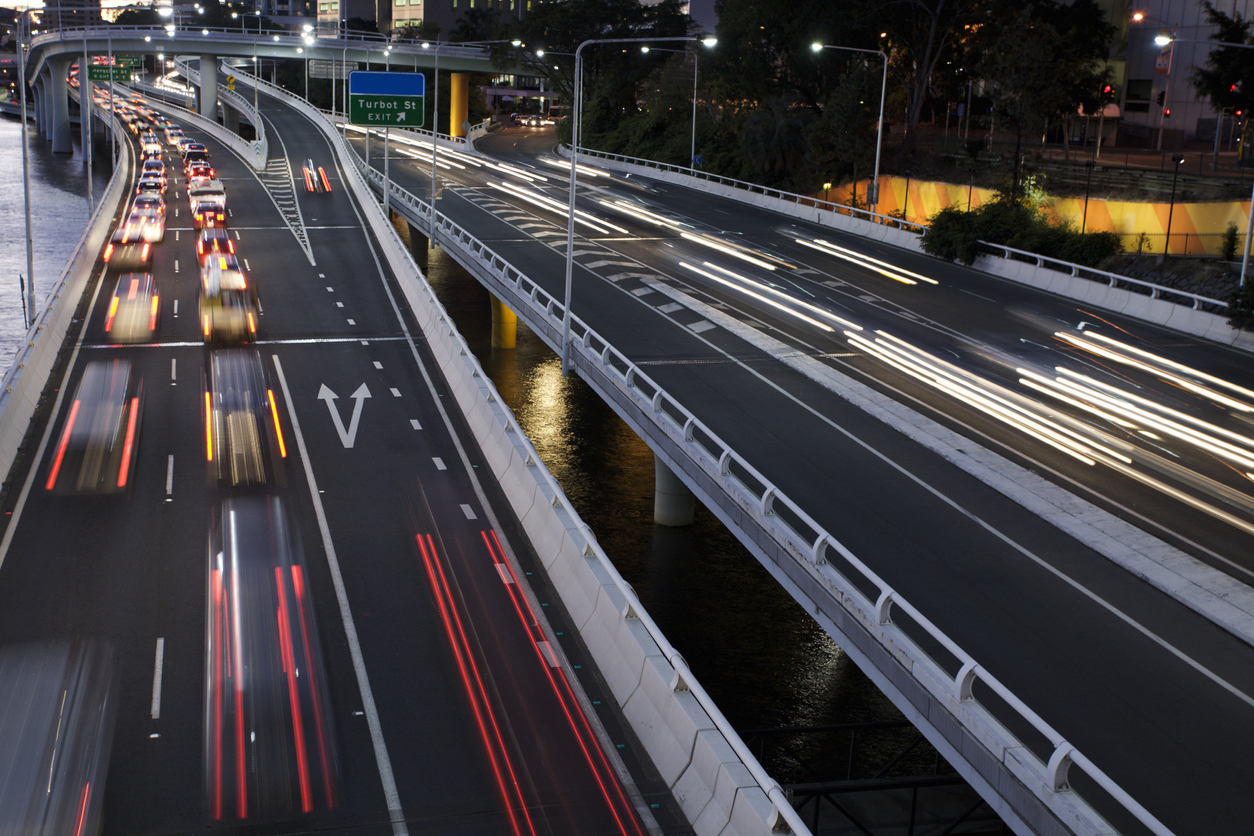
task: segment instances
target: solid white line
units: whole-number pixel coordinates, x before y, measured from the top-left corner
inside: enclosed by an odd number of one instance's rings
[[[174,457],[172,453],[168,457],[167,469],[166,490],[167,495],[172,495],[172,486],[174,462]]]
[[[173,315],[176,319],[178,316],[178,301],[176,298],[173,303]]]
[[[161,693],[163,669],[164,637],[159,637],[156,642],[155,664],[153,684],[151,714],[152,719],[159,719],[160,715]]]
[[[340,612],[367,721],[386,800],[393,825],[394,836],[409,836],[405,820],[365,666],[364,660],[321,498],[285,376],[278,355],[272,355],[310,492],[333,583]]]

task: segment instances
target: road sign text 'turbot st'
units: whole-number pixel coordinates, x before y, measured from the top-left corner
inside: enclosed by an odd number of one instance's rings
[[[353,72],[349,74],[349,119],[351,124],[366,127],[386,127],[395,126],[420,128],[424,126],[425,100],[425,77],[419,73]]]

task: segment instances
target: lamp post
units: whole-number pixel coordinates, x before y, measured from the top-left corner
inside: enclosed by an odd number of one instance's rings
[[[1164,256],[1169,253],[1171,225],[1174,208],[1174,198],[1176,187],[1176,181],[1178,176],[1179,166],[1185,161],[1185,157],[1181,154],[1175,154],[1172,159],[1175,166],[1173,176],[1173,182],[1169,207],[1169,214],[1166,229],[1166,237],[1164,249]]]
[[[1084,234],[1086,227],[1087,209],[1089,198],[1091,181],[1091,177],[1095,164],[1093,160],[1084,161],[1087,172],[1086,177],[1086,188],[1084,206],[1082,218],[1082,226],[1081,233]]]
[[[443,47],[451,45],[462,46],[483,46],[502,43],[510,43],[516,47],[521,46],[522,42],[518,39],[500,39],[486,41],[451,44],[451,42],[437,42],[435,46],[433,70],[433,118],[431,128],[432,158],[430,203],[431,207],[430,229],[429,242],[434,247],[436,230],[436,216],[435,205],[437,181],[438,117],[439,113],[438,104],[439,94],[438,77],[439,59],[440,51]],[[422,44],[424,50],[430,46],[429,41]]]
[[[1174,48],[1176,28],[1174,24],[1169,35],[1166,29],[1162,31],[1160,35],[1155,37],[1154,42],[1161,48],[1167,48],[1166,65],[1166,79],[1162,93],[1163,101],[1159,108],[1159,124],[1155,150],[1162,151],[1162,142],[1165,125],[1165,114],[1168,108],[1167,97],[1169,93],[1174,56]],[[1160,53],[1159,63],[1161,64],[1162,58]]]
[[[674,36],[674,37],[595,39],[584,40],[575,51],[574,94],[569,185],[568,224],[562,347],[562,376],[567,376],[570,369],[570,341],[575,209],[577,163],[581,130],[582,66],[582,50],[591,44],[663,42],[688,42],[700,40],[692,36]]]
[[[813,43],[810,48],[816,53],[826,49],[832,49],[850,51],[880,55],[883,60],[883,72],[879,113],[877,128],[876,154],[872,184],[867,199],[868,205],[872,207],[872,213],[878,213],[878,203],[879,177],[881,153],[888,64],[888,55],[882,50],[871,50],[859,48]],[[854,186],[856,199],[856,182]]]
[[[27,262],[27,281],[26,304],[24,308],[25,325],[28,329],[35,319],[34,285],[33,276],[33,242],[31,218],[30,186],[28,152],[28,132],[26,98],[26,57],[29,46],[30,9],[20,12],[17,22],[17,48],[19,56],[19,86],[21,103],[22,157],[24,195],[26,250]],[[23,21],[26,25],[27,37],[24,43],[22,28]],[[112,110],[112,95],[110,95],[110,107]]]

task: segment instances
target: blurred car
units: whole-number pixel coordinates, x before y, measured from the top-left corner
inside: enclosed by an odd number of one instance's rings
[[[166,131],[166,139],[168,145],[177,147],[180,141],[187,138],[180,127],[176,126],[167,126]]]
[[[188,146],[198,144],[192,139],[182,135],[175,144],[181,155]]]
[[[204,741],[202,745],[206,812],[211,822],[290,818],[338,806],[340,781],[332,707],[307,566],[297,531],[279,496],[231,496],[214,509],[207,543]]]
[[[234,252],[233,243],[227,230],[219,227],[202,229],[197,238],[197,255],[199,263],[203,266],[209,257],[216,254],[228,254],[233,256]]]
[[[156,192],[164,195],[166,188],[166,178],[162,175],[156,175],[142,174],[137,182],[136,194],[147,192]]]
[[[200,202],[208,201],[220,204],[224,207],[226,206],[226,195],[224,186],[221,180],[201,178],[196,178],[188,182],[187,190],[189,209],[194,212]]]
[[[158,144],[159,140],[155,131],[149,130],[141,135],[140,140],[141,144],[147,145],[148,144]]]
[[[188,150],[184,155],[183,160],[183,169],[186,176],[193,165],[200,164],[209,165],[209,156],[207,150],[197,149],[192,148]]]
[[[197,162],[185,167],[185,174],[190,186],[193,181],[201,179],[208,180],[216,179],[216,172],[208,162]]]
[[[148,243],[159,243],[163,240],[165,232],[165,222],[164,211],[151,208],[133,208],[128,216],[127,225],[133,224],[137,226],[140,239]]]
[[[225,226],[227,222],[227,215],[225,207],[219,202],[212,200],[202,200],[197,202],[193,215],[194,225],[197,230]]]
[[[117,693],[112,646],[100,641],[75,639],[11,645],[0,649],[0,752],[0,816],[4,832],[29,836],[99,833],[117,708]]]
[[[146,162],[150,160],[162,160],[162,153],[160,149],[152,146],[144,146],[141,150],[140,154],[142,160]]]
[[[180,142],[179,149],[181,155],[186,162],[188,153],[197,152],[203,152],[207,154],[207,148],[200,142],[192,141],[185,144]]]
[[[328,179],[324,170],[321,166],[315,166],[311,159],[307,159],[303,166],[303,177],[307,192],[330,192],[331,188]]]
[[[166,180],[166,169],[163,161],[159,159],[150,159],[144,161],[141,171],[141,178],[150,175],[159,176],[164,183]]]
[[[537,115],[531,115],[526,117],[523,124],[530,127],[538,127],[542,125],[541,117]]]
[[[124,273],[119,276],[107,314],[104,329],[108,338],[116,342],[130,343],[151,341],[157,332],[160,313],[160,303],[154,278],[151,273]]]
[[[93,361],[86,366],[72,401],[54,453],[45,488],[58,493],[96,493],[119,492],[128,489],[138,456],[140,421],[142,413],[142,380],[130,361],[119,358],[105,361]]]
[[[204,342],[240,342],[256,339],[259,314],[259,305],[255,287],[249,282],[234,256],[226,254],[214,254],[205,259],[201,268],[200,313]]]
[[[128,222],[116,229],[103,253],[103,259],[109,270],[124,272],[150,270],[152,261],[152,244],[144,240],[140,223],[133,224]]]
[[[158,212],[163,222],[165,221],[166,208],[164,199],[160,194],[144,193],[136,196],[132,202],[132,211],[139,209],[152,209]]]
[[[286,449],[273,391],[268,385],[260,354],[253,348],[229,348],[209,351],[205,378],[204,405],[206,459],[210,483],[229,487],[281,485],[285,479],[283,461],[286,457]]]

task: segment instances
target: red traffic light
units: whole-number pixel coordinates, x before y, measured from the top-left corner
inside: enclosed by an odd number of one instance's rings
[[[1105,84],[1102,89],[1102,95],[1108,96],[1113,93],[1113,87],[1109,84]]]
[[[1165,108],[1163,112],[1163,117],[1168,119],[1171,115],[1171,109],[1169,108]]]
[[[1231,93],[1236,93],[1239,89],[1239,84],[1235,83],[1231,85],[1230,90]]]

